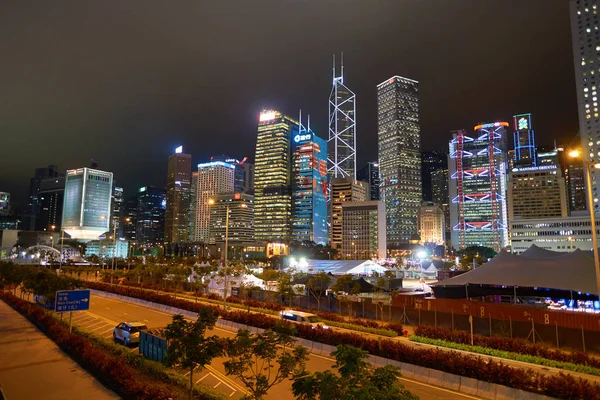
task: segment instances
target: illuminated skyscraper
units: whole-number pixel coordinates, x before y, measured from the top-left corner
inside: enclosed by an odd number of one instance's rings
[[[122,187],[114,186],[115,181],[113,181],[113,191],[111,205],[112,210],[111,227],[111,231],[114,229],[116,232],[118,238],[123,238],[123,223],[124,201],[124,191]]]
[[[329,120],[328,157],[328,171],[331,178],[347,178],[356,179],[356,96],[344,83],[343,58],[342,53],[341,70],[340,76],[336,76],[335,59],[335,55],[333,61],[333,85],[329,100]]]
[[[138,189],[135,222],[136,223],[135,232],[136,241],[140,244],[155,245],[162,245],[164,241],[165,227],[166,193],[165,189],[148,186]]]
[[[395,76],[377,85],[378,107],[378,142],[380,177],[380,198],[385,202],[387,222],[387,245],[392,248],[402,243],[408,243],[411,236],[417,233],[417,217],[420,209],[422,193],[419,113],[418,82],[407,78]]]
[[[109,230],[111,215],[111,205],[113,173],[87,168],[68,170],[66,175],[62,221],[62,229],[75,239],[97,239],[101,235]]]
[[[531,114],[519,114],[513,116],[514,126],[514,162],[516,167],[532,167],[537,166],[537,159],[535,142],[534,131],[532,125]]]
[[[290,139],[299,133],[298,122],[276,111],[270,110],[261,112],[259,119],[255,159],[254,182],[255,193],[254,216],[255,237],[258,242],[279,241],[289,241],[291,233],[291,184]]]
[[[166,189],[165,241],[167,244],[185,242],[188,240],[188,215],[190,200],[191,172],[191,155],[183,153],[183,149],[180,145],[168,159],[168,171]]]
[[[196,210],[197,200],[196,202],[198,179],[198,170],[192,172],[191,176],[190,195],[190,201],[188,209],[188,239],[191,243],[195,240],[196,232]]]
[[[329,183],[327,172],[327,141],[317,136],[310,128],[310,124],[306,128],[300,123],[298,134],[293,137],[292,148],[292,239],[299,242],[312,241],[318,244],[326,245],[328,241],[327,206],[328,188]]]
[[[343,233],[343,205],[347,202],[363,202],[367,200],[369,196],[369,189],[366,182],[354,180],[350,178],[331,178],[330,225],[330,246],[338,251],[342,251]]]
[[[600,7],[598,0],[571,0],[570,5],[572,40],[579,115],[579,125],[583,155],[590,162],[600,162],[600,114],[598,102],[598,92],[600,92],[600,63],[598,63],[600,55],[600,23],[599,19]],[[598,214],[599,201],[598,184],[600,180],[600,171],[592,169],[592,193],[594,201],[595,213]]]
[[[451,202],[450,215],[452,230],[452,246],[459,250],[470,246],[486,246],[498,251],[508,245],[508,232],[506,194],[507,183],[506,178],[507,163],[506,159],[508,122],[493,122],[475,126],[473,134],[469,135],[463,130],[454,132],[449,146],[451,161],[449,167],[450,182],[449,187],[449,197]]]
[[[209,201],[217,194],[228,193],[234,192],[234,178],[235,166],[230,164],[218,161],[213,162],[198,164],[198,179],[196,191],[196,217],[195,236],[194,241],[208,243],[209,239],[210,219]]]

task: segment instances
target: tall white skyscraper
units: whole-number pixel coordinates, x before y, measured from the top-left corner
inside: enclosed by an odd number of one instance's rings
[[[414,80],[398,76],[394,76],[381,83],[377,87],[378,105],[378,142],[380,185],[380,199],[385,202],[387,223],[387,242],[388,248],[392,248],[402,243],[408,243],[412,235],[417,233],[417,219],[421,203],[422,190],[421,177],[421,167],[418,82]]]
[[[575,76],[577,92],[579,116],[579,126],[583,156],[592,162],[600,162],[600,115],[598,103],[598,93],[600,89],[600,25],[599,21],[600,1],[596,0],[571,0],[570,5],[572,38],[574,57]],[[593,193],[596,214],[598,214],[598,184],[600,177],[600,172],[595,170],[595,179],[593,179]]]
[[[113,177],[113,173],[87,168],[68,170],[66,175],[62,222],[62,229],[74,239],[85,239],[94,240],[110,230]]]
[[[333,61],[333,85],[329,100],[329,124],[328,153],[328,173],[331,178],[347,178],[356,179],[356,103],[355,105],[356,96],[344,83],[343,55],[342,53],[341,68],[340,76],[336,76],[335,59],[335,55]]]
[[[231,193],[234,191],[234,180],[235,166],[221,161],[198,164],[198,178],[196,190],[196,213],[195,234],[194,241],[209,243],[210,218],[209,202],[216,194]]]

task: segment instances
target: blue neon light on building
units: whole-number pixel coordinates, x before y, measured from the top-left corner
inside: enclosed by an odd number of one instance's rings
[[[519,166],[530,167],[537,166],[537,159],[534,132],[532,126],[531,113],[526,114],[513,115],[514,127],[514,158],[515,166]]]
[[[296,241],[312,241],[318,244],[327,244],[328,238],[327,213],[327,194],[329,182],[327,172],[327,141],[317,136],[310,128],[306,128],[300,123],[300,130],[291,138],[293,167],[292,198],[293,207],[292,214],[292,239]]]

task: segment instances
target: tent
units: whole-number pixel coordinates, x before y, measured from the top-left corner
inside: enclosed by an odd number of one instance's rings
[[[533,246],[521,255],[515,255],[502,251],[490,261],[473,270],[458,276],[433,284],[436,297],[460,298],[502,294],[511,295],[550,297],[560,296],[587,299],[591,297],[595,298],[598,293],[596,285],[594,260],[579,250],[569,253],[563,253],[553,252]]]
[[[288,270],[292,269],[296,271],[315,274],[321,271],[335,275],[343,275],[347,274],[358,275],[370,275],[374,272],[377,272],[381,274],[385,273],[389,269],[373,261],[369,260],[317,260],[309,259],[304,266],[285,269]]]

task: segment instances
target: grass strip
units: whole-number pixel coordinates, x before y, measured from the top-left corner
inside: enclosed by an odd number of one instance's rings
[[[571,363],[552,360],[540,357],[522,354],[499,350],[478,346],[474,346],[446,341],[438,339],[433,339],[414,335],[410,335],[410,341],[448,348],[476,353],[496,357],[540,365],[549,367],[556,368],[593,375],[600,376],[600,369],[588,366]]]

